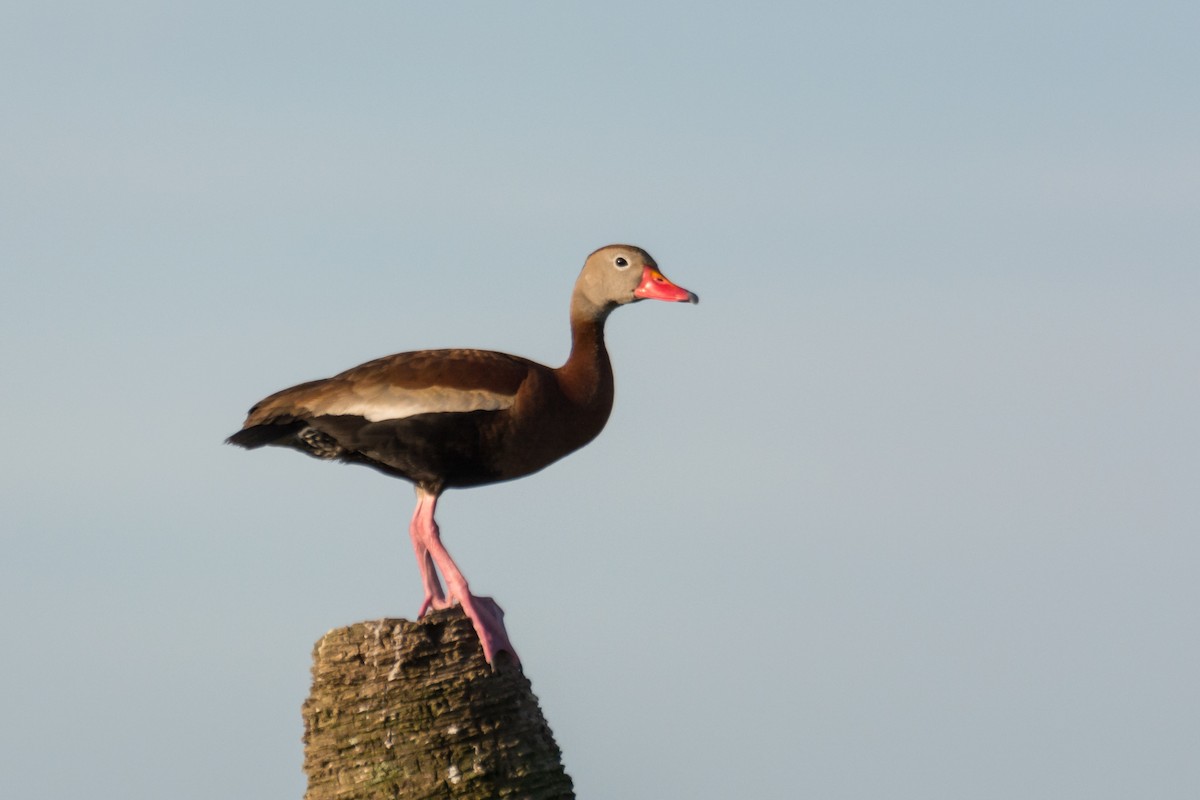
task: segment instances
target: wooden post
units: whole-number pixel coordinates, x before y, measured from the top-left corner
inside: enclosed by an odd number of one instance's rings
[[[523,672],[502,653],[495,671],[485,662],[471,623],[458,607],[429,613],[418,622],[390,619],[360,623],[328,632],[315,646],[312,690],[303,707],[307,800],[350,800],[414,798],[478,799],[515,798],[546,800],[574,797],[572,785],[561,764],[561,755]]]

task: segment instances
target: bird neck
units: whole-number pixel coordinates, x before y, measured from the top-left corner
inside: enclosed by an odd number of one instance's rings
[[[576,404],[586,406],[611,406],[613,392],[613,377],[611,365],[604,341],[604,327],[609,311],[605,309],[584,309],[572,307],[571,328],[572,345],[570,354],[565,364],[556,371],[559,383],[565,394]]]

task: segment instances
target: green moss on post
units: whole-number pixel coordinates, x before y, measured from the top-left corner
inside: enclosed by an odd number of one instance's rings
[[[418,622],[390,619],[356,624],[329,632],[315,645],[312,690],[303,707],[307,800],[396,800],[400,798],[452,798],[456,800],[489,800],[512,797],[545,800],[574,797],[571,781],[562,768],[560,752],[522,670],[501,657],[496,672],[485,662],[471,623],[458,608],[432,612]]]

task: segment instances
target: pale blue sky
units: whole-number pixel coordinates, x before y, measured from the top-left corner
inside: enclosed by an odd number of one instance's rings
[[[261,395],[395,351],[437,346],[484,346],[559,364],[567,352],[567,294],[587,252],[613,240],[646,246],[671,278],[702,295],[700,307],[639,304],[610,319],[619,398],[607,431],[586,450],[523,482],[448,494],[438,510],[445,539],[477,591],[497,597],[582,798],[1193,798],[1200,794],[1200,421],[1198,234],[1200,230],[1200,11],[1195,3],[646,4],[145,3],[0,5],[0,261],[0,405],[8,422],[0,471],[0,604],[6,616],[0,696],[0,786],[18,798],[300,798],[300,717],[313,644],[329,627],[416,612],[422,593],[405,531],[414,500],[405,483],[280,451],[247,453],[220,445]]]

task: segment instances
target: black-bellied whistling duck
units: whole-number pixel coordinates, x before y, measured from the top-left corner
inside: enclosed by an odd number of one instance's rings
[[[589,255],[576,283],[570,305],[572,348],[565,365],[555,369],[515,356],[491,351],[456,349],[402,353],[367,362],[331,378],[304,383],[269,396],[252,407],[242,429],[226,441],[251,449],[267,445],[291,447],[318,458],[363,464],[415,483],[418,503],[409,528],[424,584],[424,599],[418,615],[459,602],[472,621],[489,664],[502,649],[516,657],[503,624],[503,612],[491,598],[475,596],[442,543],[434,515],[439,496],[446,488],[474,486],[514,479],[536,472],[591,441],[605,426],[613,401],[613,375],[603,336],[605,319],[616,307],[643,299],[697,303],[699,297],[665,279],[651,256],[640,248],[618,244],[602,248]],[[437,571],[446,579],[447,591],[442,588]]]

